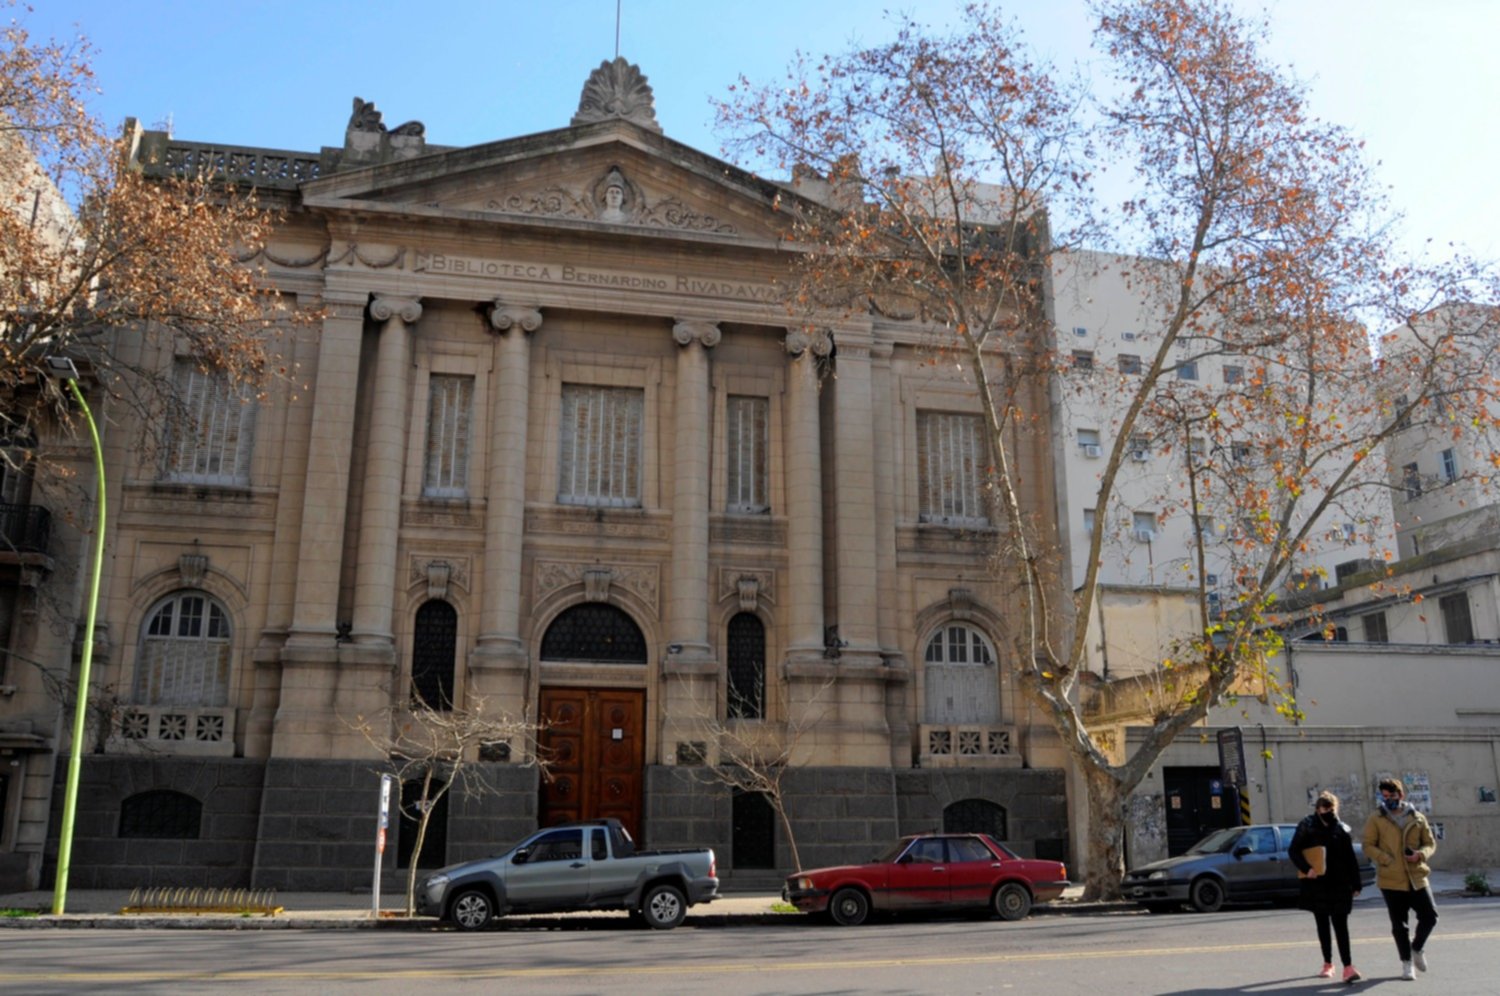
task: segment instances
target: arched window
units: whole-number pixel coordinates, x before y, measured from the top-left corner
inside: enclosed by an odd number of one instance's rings
[[[453,708],[457,635],[457,612],[449,603],[441,600],[430,600],[418,608],[415,619],[412,660],[412,699],[434,710],[447,711]]]
[[[1007,812],[1002,806],[984,799],[971,798],[955,802],[945,807],[943,813],[943,832],[948,833],[980,833],[989,835],[997,841],[1003,842],[1007,836]]]
[[[645,664],[647,660],[646,640],[632,618],[624,610],[606,603],[590,602],[574,606],[561,613],[551,624],[542,639],[541,660],[603,663]]]
[[[752,613],[740,612],[730,619],[727,629],[727,642],[728,714],[730,718],[759,719],[764,717],[765,689],[765,632],[763,622]]]
[[[200,836],[202,804],[192,796],[172,790],[153,790],[136,794],[123,800],[118,835],[122,838],[177,839],[196,839]]]
[[[994,652],[988,640],[976,629],[965,624],[950,623],[940,627],[929,640],[924,651],[925,689],[925,722],[933,724],[993,724],[1000,720],[999,676]]]
[[[227,612],[215,599],[200,591],[182,591],[169,596],[148,613],[141,634],[134,686],[134,703],[142,705],[219,706],[227,705],[231,652],[231,631]]]

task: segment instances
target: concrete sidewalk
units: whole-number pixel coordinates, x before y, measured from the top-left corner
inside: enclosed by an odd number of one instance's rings
[[[403,898],[399,893],[382,893],[380,917],[373,914],[370,893],[276,893],[272,902],[282,909],[273,915],[232,913],[120,913],[131,898],[129,890],[70,890],[64,916],[51,916],[52,891],[0,894],[0,910],[38,911],[40,916],[0,916],[0,928],[237,929],[440,929],[437,921],[424,917],[402,918]],[[779,895],[761,891],[729,891],[713,902],[690,908],[684,926],[748,925],[798,922],[799,914],[786,912]],[[625,926],[629,920],[625,912],[586,912],[507,917],[496,922],[512,928],[569,928]],[[1135,902],[1083,903],[1083,885],[1072,885],[1057,902],[1035,908],[1034,915],[1132,914],[1141,911]],[[1437,896],[1455,899],[1464,895],[1464,872],[1434,871],[1430,880]],[[1493,885],[1500,885],[1500,871],[1491,871],[1486,878]]]

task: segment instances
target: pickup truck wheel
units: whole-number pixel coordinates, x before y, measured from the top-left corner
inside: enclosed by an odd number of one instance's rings
[[[487,893],[478,889],[468,889],[460,892],[455,896],[449,908],[449,918],[459,930],[472,931],[481,929],[488,925],[494,914],[494,905]]]
[[[681,924],[685,918],[687,907],[685,897],[681,890],[672,885],[662,884],[651,887],[642,898],[641,913],[647,925],[653,929],[671,929]]]
[[[1190,891],[1190,903],[1198,912],[1209,913],[1216,912],[1221,909],[1225,901],[1225,889],[1222,883],[1212,877],[1202,877],[1192,883]]]
[[[843,926],[858,926],[865,922],[869,913],[869,901],[864,893],[854,888],[844,888],[839,890],[831,897],[828,907],[828,913],[834,923]]]
[[[995,914],[1005,921],[1016,921],[1024,919],[1029,915],[1032,907],[1032,897],[1028,890],[1023,886],[1013,882],[1002,885],[994,894],[992,904]]]

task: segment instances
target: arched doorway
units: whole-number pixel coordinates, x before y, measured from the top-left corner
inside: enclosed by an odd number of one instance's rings
[[[543,826],[583,819],[616,818],[639,840],[645,753],[644,690],[631,688],[542,684],[538,712],[543,726],[538,739],[548,769],[540,790],[539,824]],[[626,611],[605,603],[584,603],[565,610],[551,623],[541,641],[540,658],[543,663],[571,663],[644,669],[647,660],[646,639]]]

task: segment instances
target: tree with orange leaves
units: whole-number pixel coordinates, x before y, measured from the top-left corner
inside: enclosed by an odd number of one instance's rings
[[[33,41],[20,18],[4,26],[0,50],[0,434],[9,460],[30,455],[39,410],[63,396],[46,388],[45,358],[67,354],[114,396],[158,414],[172,409],[170,380],[137,362],[144,341],[173,342],[178,353],[191,356],[204,371],[253,384],[269,372],[268,338],[285,318],[275,292],[243,260],[263,243],[271,218],[249,197],[202,178],[150,181],[128,168],[121,138],[110,136],[87,107],[93,84],[90,44],[81,37],[69,43]]]
[[[1321,586],[1317,552],[1331,523],[1400,485],[1384,445],[1416,416],[1458,412],[1444,426],[1494,452],[1500,389],[1487,364],[1497,338],[1494,308],[1445,308],[1446,303],[1495,299],[1489,271],[1463,259],[1423,270],[1395,261],[1382,204],[1356,141],[1342,129],[1310,118],[1301,86],[1261,53],[1265,24],[1247,22],[1220,0],[1100,0],[1096,37],[1119,86],[1097,100],[1026,55],[1017,32],[992,8],[970,6],[957,33],[943,36],[907,19],[889,44],[795,65],[781,86],[740,85],[719,112],[740,158],[783,175],[816,206],[786,198],[796,226],[792,303],[808,321],[849,308],[908,318],[932,330],[941,354],[969,371],[988,425],[997,576],[1010,581],[1019,620],[1008,664],[1072,756],[1088,799],[1087,896],[1119,896],[1128,798],[1171,742],[1251,682],[1298,714],[1272,668],[1288,603]],[[1130,528],[1146,487],[1156,519],[1194,522],[1175,565],[1195,593],[1194,622],[1146,672],[1104,688],[1090,669],[1087,625],[1097,612],[1105,550]],[[1034,402],[1042,385],[1058,410],[1070,404],[1103,414],[1114,441],[1102,450],[1080,578],[1068,570],[1068,529],[1033,496],[1016,449],[1025,435],[1054,432],[1056,411]],[[1109,269],[1133,294],[1142,330],[1129,370],[1102,370],[1059,343],[1053,313],[1060,278],[1090,267]],[[1128,746],[1096,721],[1131,682],[1155,690]],[[1130,175],[1131,192],[1112,213],[1097,203],[1095,170]],[[1199,362],[1234,365],[1237,380],[1211,384],[1195,381]],[[1138,444],[1163,456],[1144,481],[1131,464]],[[1440,321],[1413,317],[1455,314],[1484,320]],[[1367,329],[1420,331],[1372,338]],[[1077,251],[1110,244],[1107,256]]]

